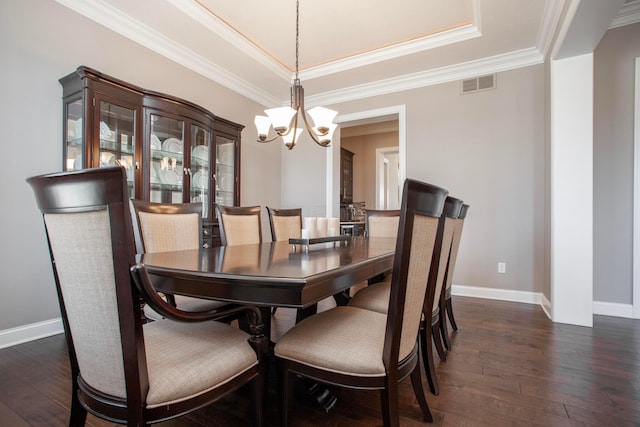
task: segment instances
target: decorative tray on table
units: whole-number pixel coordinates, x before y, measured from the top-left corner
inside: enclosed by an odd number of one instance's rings
[[[321,243],[349,241],[353,237],[349,235],[340,235],[338,236],[333,236],[314,238],[290,238],[288,243],[295,245],[302,245],[307,246],[311,244]]]

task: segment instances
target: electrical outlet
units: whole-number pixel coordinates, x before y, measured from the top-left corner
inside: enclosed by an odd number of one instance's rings
[[[498,265],[498,273],[502,273],[502,274],[506,273],[506,263],[502,262],[499,262]]]

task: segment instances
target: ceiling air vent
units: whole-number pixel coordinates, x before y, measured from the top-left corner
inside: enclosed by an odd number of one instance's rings
[[[476,78],[468,79],[462,81],[462,93],[464,94],[487,90],[491,89],[495,89],[496,85],[496,74],[492,74],[488,75],[482,76]]]

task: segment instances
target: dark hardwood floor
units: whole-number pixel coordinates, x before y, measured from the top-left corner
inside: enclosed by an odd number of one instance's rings
[[[460,330],[452,335],[453,350],[449,352],[447,361],[437,365],[441,391],[440,396],[426,395],[437,426],[640,426],[640,321],[600,316],[595,316],[593,329],[552,323],[538,306],[470,298],[454,297],[453,305]],[[67,426],[70,383],[67,355],[63,335],[48,338],[0,350],[0,426]],[[301,386],[294,405],[292,426],[364,426],[381,425],[378,393],[336,389],[337,406],[327,414]],[[248,425],[249,400],[246,392],[241,390],[204,409],[177,420],[158,424],[162,426],[233,426]],[[406,426],[430,425],[420,421],[420,411],[413,396],[410,381],[401,383],[401,425]],[[278,426],[277,393],[272,385],[267,396],[267,426]],[[275,339],[291,322],[293,310],[278,309],[274,326]],[[113,425],[89,415],[86,425],[107,426]]]

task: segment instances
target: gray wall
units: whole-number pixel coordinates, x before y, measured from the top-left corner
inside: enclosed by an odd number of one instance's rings
[[[594,104],[594,300],[626,304],[631,304],[632,298],[633,177],[633,131],[635,58],[640,57],[640,23],[607,31],[594,53],[594,77],[595,81]]]

